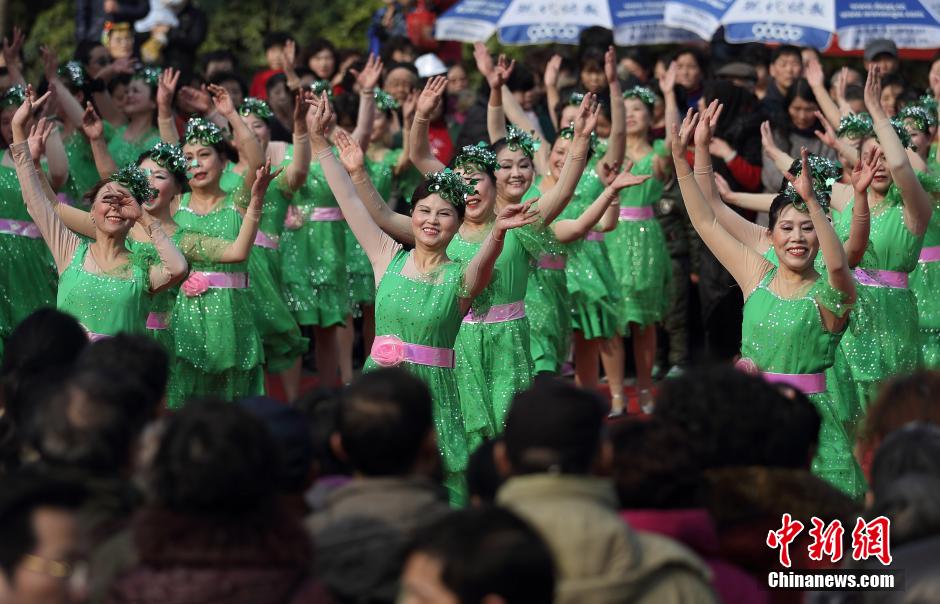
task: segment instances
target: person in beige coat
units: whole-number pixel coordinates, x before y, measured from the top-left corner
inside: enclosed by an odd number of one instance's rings
[[[602,476],[611,463],[612,450],[604,429],[606,405],[593,394],[559,381],[545,381],[516,396],[507,417],[504,441],[497,445],[494,454],[497,465],[509,478],[497,494],[497,503],[513,511],[532,524],[549,546],[555,559],[557,577],[556,604],[580,603],[605,604],[709,604],[718,601],[710,586],[710,570],[696,555],[680,544],[664,537],[635,531],[618,516],[618,503],[612,481]]]

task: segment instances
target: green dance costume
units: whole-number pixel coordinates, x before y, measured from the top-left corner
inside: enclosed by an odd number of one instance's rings
[[[152,149],[161,140],[158,130],[151,127],[135,140],[125,140],[126,125],[116,127],[104,122],[104,136],[107,141],[108,150],[118,169],[130,163],[136,163],[141,154]]]
[[[770,285],[778,271],[772,267],[761,281],[760,285],[747,297],[744,305],[742,331],[742,357],[749,359],[764,373],[797,375],[804,379],[812,375],[821,377],[832,365],[841,334],[829,332],[824,325],[820,314],[822,306],[842,318],[851,308],[844,303],[844,295],[830,285],[824,276],[819,277],[804,294],[791,298],[783,298],[771,291]],[[864,493],[866,485],[852,454],[853,443],[841,419],[839,410],[826,388],[824,379],[817,392],[807,394],[821,416],[819,448],[812,464],[813,471],[854,498]],[[766,375],[770,381],[776,381],[772,375]]]
[[[63,189],[63,193],[71,205],[85,209],[89,207],[84,201],[83,197],[100,179],[88,139],[80,129],[76,129],[64,142],[64,146],[68,160],[69,176]]]
[[[307,349],[307,340],[301,335],[299,327],[284,299],[281,270],[280,237],[282,232],[291,194],[286,185],[286,171],[283,171],[271,184],[265,195],[262,214],[257,235],[248,260],[249,284],[249,296],[255,324],[263,343],[266,368],[271,372],[278,373],[288,370]],[[223,191],[232,192],[244,185],[244,177],[230,169],[223,174],[220,185]],[[290,164],[293,150],[289,147],[285,161],[278,167],[285,167]]]
[[[327,327],[344,325],[350,310],[346,261],[346,225],[318,161],[313,160],[306,183],[292,196],[293,206],[289,213],[297,223],[288,225],[281,238],[283,288],[288,306],[300,325]]]
[[[49,251],[38,229],[27,211],[15,169],[1,164],[8,154],[4,150],[0,155],[0,357],[3,350],[3,343],[17,324],[39,308],[53,306],[55,301],[57,276]]]
[[[916,268],[910,275],[910,288],[916,299],[919,319],[918,323],[921,349],[924,366],[933,369],[940,368],[940,294],[940,240],[940,206],[936,202],[936,195],[940,190],[940,178],[932,174],[918,173],[919,180],[926,191],[934,196],[935,203]]]
[[[651,177],[642,184],[625,189],[621,194],[620,220],[615,230],[609,234],[605,241],[612,265],[618,281],[622,298],[619,326],[622,330],[630,323],[646,326],[663,321],[670,302],[671,261],[662,230],[652,207],[662,198],[663,182]],[[663,140],[656,140],[652,151],[634,164],[631,173],[637,175],[652,175],[654,157],[666,153]]]
[[[513,396],[530,385],[533,373],[533,364],[530,351],[530,325],[525,313],[525,298],[530,268],[540,255],[544,233],[539,226],[531,225],[506,232],[503,250],[496,261],[491,283],[473,302],[472,307],[459,330],[456,347],[456,377],[471,451],[484,440],[500,434]],[[480,249],[482,242],[467,241],[458,233],[447,247],[448,256],[467,266]]]
[[[565,269],[567,261],[567,248],[556,240],[551,230],[547,229],[545,233],[545,246],[530,274],[526,291],[525,306],[530,325],[530,346],[535,373],[558,373],[569,353],[572,330],[570,309],[571,305]]]
[[[376,333],[379,337],[373,349],[373,356],[380,347],[384,336],[392,336],[406,343],[442,349],[453,349],[461,326],[462,317],[459,301],[465,295],[463,277],[465,266],[459,262],[451,262],[442,266],[425,280],[417,280],[403,276],[401,272],[410,254],[399,247],[378,285],[376,295]],[[451,368],[418,364],[404,360],[401,365],[425,381],[432,393],[434,422],[445,473],[444,485],[448,488],[450,501],[455,505],[466,504],[467,495],[464,478],[468,457],[468,447],[455,373]],[[378,365],[371,355],[365,366],[366,370],[375,369]]]
[[[226,264],[204,261],[191,264],[192,272],[180,291],[170,319],[174,332],[177,367],[176,382],[169,394],[170,407],[178,407],[189,398],[209,395],[231,400],[246,396],[262,394],[264,390],[263,370],[264,356],[261,341],[253,319],[250,294],[247,288],[248,263]],[[239,233],[242,217],[236,207],[235,197],[248,194],[240,189],[223,197],[214,210],[202,216],[189,208],[191,193],[184,194],[174,219],[182,229],[233,242]],[[186,295],[187,283],[196,284],[195,274],[203,275],[206,280],[216,280],[216,284],[205,284],[193,288],[194,295]]]
[[[842,404],[848,406],[854,416],[851,421],[862,415],[878,384],[886,377],[915,370],[921,363],[917,310],[914,295],[907,286],[908,274],[916,268],[924,236],[914,236],[904,223],[903,205],[897,185],[893,184],[880,206],[871,208],[871,225],[868,245],[854,276],[859,283],[856,309],[840,344],[855,387],[856,402],[848,402],[852,392],[839,392],[845,399]],[[844,209],[834,228],[842,240],[847,240],[854,206],[854,199]],[[845,372],[837,356],[836,373]]]

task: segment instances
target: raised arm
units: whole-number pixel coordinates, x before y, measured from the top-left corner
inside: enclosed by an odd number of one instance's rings
[[[306,116],[310,109],[305,102],[302,93],[298,93],[295,98],[295,102],[293,118],[294,123],[292,136],[293,148],[293,158],[286,168],[285,178],[288,188],[292,191],[299,189],[306,181],[311,161],[311,154]]]
[[[82,129],[89,142],[96,168],[100,178],[106,178],[117,171],[117,167],[111,155],[104,137],[103,123],[97,114],[92,104],[88,103],[80,123]]]
[[[575,219],[557,221],[552,224],[552,229],[556,237],[560,242],[565,243],[580,239],[597,226],[599,231],[611,231],[616,227],[619,214],[620,193],[623,189],[640,184],[648,179],[651,175],[633,175],[627,169],[616,175],[594,202]]]
[[[665,113],[664,117],[665,121],[666,136],[665,143],[667,149],[671,149],[672,146],[671,139],[673,132],[678,130],[678,125],[681,117],[675,92],[675,85],[677,74],[677,65],[675,61],[672,61],[663,76],[659,82],[660,89],[663,94],[664,99]]]
[[[333,116],[333,112],[325,92],[316,102],[310,125],[311,144],[316,159],[320,162],[328,183],[353,233],[369,258],[375,275],[380,278],[386,270],[394,255],[396,247],[393,240],[383,232],[370,215],[363,202],[359,197],[348,174],[333,155],[328,142],[325,137],[325,131]]]
[[[933,209],[930,197],[923,188],[912,167],[904,147],[880,103],[881,91],[881,75],[878,65],[872,65],[869,69],[864,95],[866,107],[873,120],[875,133],[883,151],[886,165],[901,193],[905,224],[914,235],[921,235],[926,231]]]
[[[79,102],[64,84],[58,74],[58,61],[53,49],[42,45],[41,52],[45,76],[50,88],[55,90],[55,95],[60,115],[75,128],[80,127],[82,119],[83,110]]]
[[[141,225],[151,240],[160,259],[160,263],[152,266],[149,271],[150,291],[154,293],[166,289],[184,278],[188,271],[188,264],[182,253],[163,229],[160,221],[153,218],[147,213],[140,209],[140,217],[137,222]]]
[[[805,66],[806,78],[814,94],[818,106],[823,114],[830,124],[838,124],[841,118],[841,112],[837,104],[830,96],[826,86],[824,72],[817,58],[813,55],[808,61]]]
[[[11,84],[16,85],[26,86],[27,83],[24,78],[17,65],[25,39],[25,35],[20,27],[14,26],[13,31],[12,42],[5,36],[2,41],[2,51]]]
[[[383,68],[383,62],[374,55],[370,54],[366,64],[361,72],[350,70],[356,78],[360,89],[360,97],[356,128],[352,134],[352,138],[358,142],[363,150],[367,150],[370,143],[374,119],[375,107],[374,89],[380,80]]]
[[[556,130],[560,129],[559,120],[557,109],[561,99],[560,93],[558,87],[558,79],[563,58],[559,54],[554,54],[546,65],[543,80],[550,119]]]
[[[54,128],[45,143],[45,157],[48,165],[49,181],[54,190],[60,190],[65,184],[69,176],[69,165],[63,142],[58,128]]]
[[[218,85],[209,85],[208,90],[211,95],[215,108],[230,124],[240,156],[244,158],[246,164],[245,181],[245,187],[252,188],[258,171],[265,163],[264,153],[257,138],[236,110],[227,90]]]
[[[816,137],[824,144],[837,152],[843,159],[849,169],[854,168],[858,152],[857,148],[844,139],[837,135],[831,123],[821,112],[817,111],[815,115],[823,127],[823,131],[815,131]]]
[[[446,166],[434,156],[431,149],[429,138],[429,124],[430,118],[441,102],[442,96],[446,90],[447,80],[441,76],[435,76],[428,81],[416,101],[414,122],[411,129],[409,140],[410,146],[409,153],[412,162],[421,173],[426,174],[443,170]]]
[[[796,178],[785,172],[785,178],[793,184],[794,188],[804,201],[818,238],[830,285],[844,294],[846,303],[851,304],[856,300],[855,280],[849,267],[844,249],[827,216],[817,201],[812,185],[812,173],[809,166],[807,150],[804,146],[801,150],[802,167],[800,176]],[[839,331],[847,320],[847,316],[836,317],[825,307],[822,312],[829,331]]]
[[[672,134],[672,152],[677,174],[677,179],[691,222],[703,241],[721,263],[732,275],[746,296],[759,284],[760,280],[772,266],[753,250],[736,239],[721,225],[694,179],[694,174],[685,157],[686,150],[695,128],[698,117],[690,109],[683,121],[681,130],[674,130]]]
[[[502,209],[497,217],[493,227],[467,268],[464,277],[464,288],[468,295],[462,305],[468,309],[470,301],[482,292],[489,284],[492,276],[494,265],[502,250],[506,231],[511,229],[521,227],[534,222],[538,219],[538,214],[532,206],[532,201],[520,204],[512,204]]]
[[[730,192],[724,179],[714,173],[711,161],[711,154],[709,148],[714,130],[716,126],[723,108],[715,99],[700,117],[694,133],[695,152],[694,157],[694,178],[699,189],[703,194],[712,211],[722,227],[736,239],[748,247],[760,253],[767,250],[767,240],[764,228],[745,219],[722,202],[720,195],[721,189],[718,184],[718,177]],[[769,204],[762,211],[769,209]]]
[[[29,214],[39,229],[56,262],[57,269],[60,274],[67,268],[79,243],[77,236],[67,229],[54,211],[55,201],[47,197],[43,190],[39,173],[33,161],[29,147],[26,125],[49,98],[49,92],[38,100],[29,86],[26,100],[17,110],[11,123],[13,143],[10,147],[18,179],[21,186],[23,198]],[[45,127],[38,123],[33,129]]]
[[[608,140],[608,148],[600,163],[613,167],[619,167],[623,163],[626,147],[625,107],[622,97],[622,92],[616,69],[616,52],[611,45],[605,55],[605,74],[608,79],[612,128]]]
[[[264,165],[256,171],[251,188],[250,200],[242,220],[238,235],[234,241],[222,251],[219,261],[223,263],[238,263],[247,260],[251,251],[258,231],[263,209],[264,197],[271,182],[280,174],[281,170],[272,173],[270,162],[266,161]]]
[[[161,140],[165,142],[175,144],[179,142],[179,133],[176,126],[172,105],[180,75],[179,71],[172,68],[167,68],[161,73],[158,85],[156,101],[158,112],[158,124]]]
[[[843,246],[849,267],[854,268],[860,264],[868,244],[870,231],[870,213],[867,193],[882,157],[882,152],[878,149],[873,149],[867,156],[858,162],[852,173],[853,188],[855,193],[849,235]]]
[[[506,119],[502,104],[502,82],[497,86],[490,86],[490,95],[487,108],[487,128],[491,144],[506,137],[507,132],[506,127]]]
[[[413,246],[415,241],[410,218],[391,209],[375,188],[366,171],[362,149],[345,133],[340,132],[335,136],[335,141],[340,152],[340,160],[344,167],[351,177],[357,194],[373,220],[383,231],[402,243]]]
[[[771,159],[773,166],[782,173],[786,173],[790,168],[795,158],[794,158],[779,148],[774,138],[772,129],[769,121],[765,121],[761,123],[760,130],[762,145],[764,153],[767,157]]]
[[[411,91],[406,99],[402,104],[402,149],[398,156],[398,160],[393,168],[393,173],[396,177],[405,173],[412,164],[410,157],[412,142],[412,136],[417,98],[417,92]]]
[[[581,104],[574,126],[574,135],[564,165],[554,186],[542,196],[538,204],[539,212],[544,223],[549,224],[560,214],[572,197],[585,168],[590,142],[590,138],[596,124],[599,107],[594,94],[586,94]]]

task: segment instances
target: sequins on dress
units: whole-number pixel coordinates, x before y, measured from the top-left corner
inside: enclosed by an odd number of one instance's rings
[[[125,135],[127,129],[126,125],[115,127],[105,121],[104,126],[104,136],[107,141],[108,150],[118,168],[137,162],[141,154],[153,148],[161,140],[158,130],[152,127],[133,140],[126,140]]]
[[[934,207],[924,239],[922,248],[917,266],[910,276],[910,288],[916,298],[918,313],[918,322],[920,343],[924,366],[933,369],[940,368],[940,294],[940,239],[940,204],[937,199],[940,188],[940,179],[936,175],[919,173],[918,177],[923,187],[934,199]]]

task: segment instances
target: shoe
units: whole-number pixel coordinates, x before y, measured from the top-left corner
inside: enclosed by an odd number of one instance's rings
[[[641,410],[645,414],[650,415],[654,412],[655,406],[655,400],[652,393],[649,389],[641,389],[638,394],[638,398]]]
[[[609,419],[614,419],[624,417],[626,413],[625,409],[612,409],[609,413],[607,417]]]
[[[622,394],[611,394],[611,408],[607,418],[615,418],[624,416],[626,414],[626,410],[624,402],[624,398]]]
[[[673,365],[664,376],[668,379],[671,378],[676,378],[681,376],[686,372],[681,366],[677,365]]]

